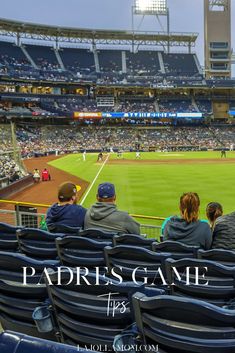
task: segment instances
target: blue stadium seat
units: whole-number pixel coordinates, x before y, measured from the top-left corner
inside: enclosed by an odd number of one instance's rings
[[[52,47],[40,45],[27,45],[29,44],[25,45],[27,51],[38,67],[44,69],[53,69],[55,70],[59,68],[58,62],[56,58],[55,53]]]
[[[18,243],[16,235],[16,231],[22,228],[20,227],[15,227],[5,223],[0,223],[0,251],[8,251],[6,252],[13,251],[13,252],[17,251],[18,247]]]
[[[73,267],[79,266],[86,267],[90,269],[94,268],[96,266],[105,266],[104,249],[106,246],[110,246],[112,242],[106,241],[98,241],[91,239],[83,237],[73,236],[69,236],[62,238],[57,238],[56,242],[58,254],[60,260],[63,265]]]
[[[79,233],[79,237],[80,236],[96,240],[98,241],[99,240],[104,241],[104,240],[108,241],[112,241],[114,235],[117,235],[117,232],[107,232],[97,228],[90,228],[85,230],[84,230]]]
[[[101,72],[106,72],[111,73],[115,72],[118,73],[122,71],[122,52],[118,50],[99,50],[98,53],[98,55],[100,67]]]
[[[106,265],[110,272],[115,266],[115,272],[121,274],[125,280],[133,281],[133,271],[135,271],[135,277],[137,281],[143,282],[146,277],[148,278],[148,284],[154,284],[159,286],[164,285],[164,281],[161,279],[159,269],[160,268],[163,275],[165,275],[165,260],[170,257],[170,253],[156,253],[147,249],[143,249],[139,247],[129,246],[120,245],[113,248],[109,247],[105,247],[105,251]],[[121,270],[118,269],[121,267]]]
[[[66,68],[71,71],[76,73],[79,72],[82,74],[84,74],[88,75],[96,71],[95,70],[94,54],[90,51],[86,49],[68,48],[63,48],[61,47],[59,52],[62,60]]]
[[[78,235],[78,234],[81,230],[81,228],[79,227],[73,227],[62,224],[51,224],[47,226],[50,233],[62,233],[66,235]]]
[[[144,75],[147,76],[155,75],[159,74],[159,73],[161,69],[157,51],[146,51],[142,50],[135,53],[132,53],[128,51],[126,51],[127,71],[133,75],[138,76]]]
[[[80,282],[77,281],[77,271],[72,271],[73,277],[71,283],[67,285],[71,278],[71,273],[65,269],[61,274],[61,285],[57,285],[58,279],[58,273],[52,270],[49,275],[50,282],[45,278],[46,283],[51,283],[54,285],[48,285],[48,290],[52,304],[56,313],[56,317],[61,337],[60,338],[62,342],[83,347],[90,344],[100,345],[112,350],[113,338],[133,323],[133,319],[131,307],[131,295],[137,291],[146,292],[151,296],[163,293],[163,291],[156,289],[151,289],[147,290],[141,285],[137,285],[132,282],[121,283],[114,279],[110,284],[110,279],[91,273],[85,275],[86,281],[79,276]]]
[[[118,235],[113,237],[113,246],[121,245],[136,246],[147,249],[151,250],[153,242],[157,242],[156,241],[155,239],[147,239],[142,236],[138,235],[130,234],[125,234],[121,235]]]
[[[231,299],[235,298],[235,268],[226,266],[212,261],[185,258],[187,259],[177,260],[167,259],[165,263],[167,280],[170,285],[170,291],[172,295],[185,296],[206,301],[219,306],[225,306]],[[195,268],[199,268],[199,280],[197,285],[195,280],[196,272]],[[188,284],[187,282],[186,267],[190,268],[188,276]],[[175,271],[176,269],[181,279],[177,278]],[[205,274],[205,279],[202,278],[203,271]],[[170,284],[174,283],[174,285]]]
[[[194,54],[180,53],[163,53],[162,55],[164,63],[166,74],[172,76],[191,76],[198,75],[199,73],[196,63],[194,59]]]
[[[152,250],[158,253],[159,252],[167,252],[171,254],[171,258],[175,259],[179,259],[187,257],[188,258],[196,258],[197,256],[197,252],[200,248],[196,246],[191,246],[184,244],[180,242],[167,240],[160,243],[153,242],[152,246]]]
[[[235,267],[235,251],[220,249],[214,249],[206,251],[201,249],[198,252],[198,259],[202,259],[206,260],[215,261],[215,262],[223,264],[227,266],[231,266]]]
[[[51,352],[56,353],[74,353],[78,352],[78,348],[71,346],[42,339],[26,335],[23,335],[17,332],[9,331],[0,333],[0,347],[1,353],[47,353]],[[92,351],[79,349],[79,353],[83,353],[87,352],[91,353]],[[94,350],[93,353],[97,353]]]
[[[235,311],[224,309],[202,301],[186,298],[181,298],[173,296],[158,296],[154,298],[148,298],[143,294],[135,293],[132,300],[135,318],[142,344],[147,345],[158,345],[160,349],[167,350],[168,353],[231,353],[235,351]]]
[[[31,228],[24,228],[16,232],[20,251],[26,255],[32,258],[39,259],[55,259],[58,257],[56,245],[56,238],[60,237],[64,237],[64,234],[59,233],[55,234],[44,231],[39,229]]]
[[[32,318],[32,313],[36,307],[44,305],[48,300],[48,295],[45,284],[43,284],[42,275],[44,268],[51,268],[56,269],[60,262],[46,260],[42,261],[35,260],[18,253],[14,253],[0,252],[0,321],[3,329],[16,331],[38,337],[53,339],[55,338],[54,334],[43,334],[39,333]],[[23,267],[27,268],[27,280],[24,285]],[[32,266],[36,273],[31,277],[32,273]],[[36,284],[41,283],[41,285]]]

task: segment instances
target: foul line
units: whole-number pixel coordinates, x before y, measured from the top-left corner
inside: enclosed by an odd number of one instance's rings
[[[84,205],[83,204],[85,201],[92,188],[100,174],[103,169],[109,158],[110,154],[108,154],[108,155],[103,163],[95,177],[87,191],[82,200],[80,204],[80,205]]]

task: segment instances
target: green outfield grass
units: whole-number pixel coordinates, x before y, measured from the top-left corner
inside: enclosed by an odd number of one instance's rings
[[[205,208],[207,203],[211,201],[216,201],[222,204],[226,213],[235,210],[235,163],[221,164],[220,152],[178,152],[176,153],[141,153],[141,159],[179,159],[216,158],[219,162],[210,163],[180,164],[169,164],[153,165],[149,164],[127,165],[113,165],[106,164],[98,177],[84,203],[84,207],[89,207],[95,200],[96,191],[99,183],[107,181],[114,183],[116,187],[117,199],[118,207],[131,213],[152,216],[161,216],[165,217],[174,214],[178,214],[178,204],[180,196],[183,192],[193,191],[198,193],[201,199],[201,218],[205,218]],[[83,162],[81,153],[63,157],[49,163],[56,167],[88,181],[92,183],[102,165],[96,163],[97,154],[87,154],[87,161]],[[123,159],[135,159],[135,153],[125,153]],[[235,152],[227,152],[227,158],[235,158]],[[114,154],[109,158],[116,159],[116,155]],[[153,223],[151,220],[146,223]]]

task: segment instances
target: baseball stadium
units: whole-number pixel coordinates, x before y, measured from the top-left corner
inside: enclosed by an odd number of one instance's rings
[[[0,316],[0,353],[73,353],[77,352],[150,353],[235,353],[235,203],[235,90],[233,42],[233,9],[231,0],[202,0],[200,10],[203,15],[203,44],[199,32],[171,31],[175,14],[170,0],[128,0],[131,25],[126,22],[126,29],[118,29],[114,20],[113,28],[68,26],[0,17]],[[186,16],[183,8],[177,7],[181,20],[196,16],[193,12]],[[144,27],[145,21],[151,21],[150,30]]]

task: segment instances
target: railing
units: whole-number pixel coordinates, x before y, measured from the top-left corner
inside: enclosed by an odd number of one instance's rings
[[[13,225],[29,227],[35,228],[40,227],[41,218],[46,215],[46,210],[51,206],[47,204],[41,204],[25,202],[21,202],[12,200],[4,200],[0,199],[0,222],[4,222]],[[141,221],[151,220],[155,222],[160,222],[160,225],[141,224],[141,233],[145,234],[149,237],[154,238],[159,238],[161,230],[161,223],[165,218],[162,217],[150,216],[131,214],[132,217]],[[37,211],[40,210],[40,212]]]

